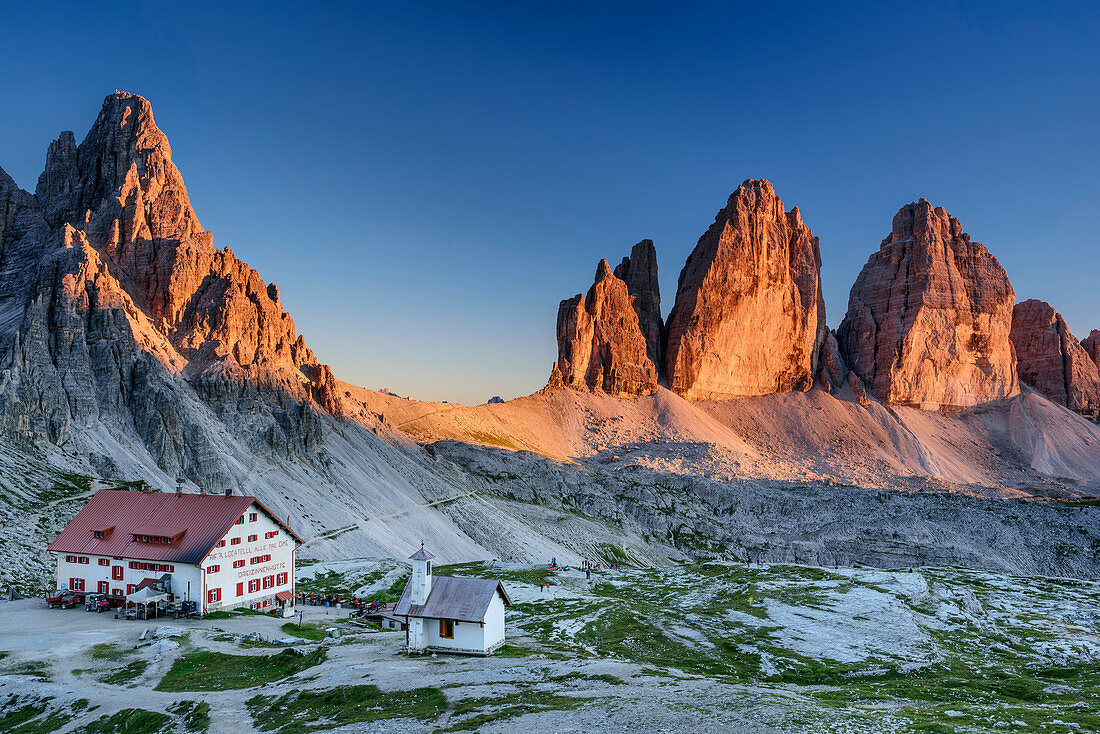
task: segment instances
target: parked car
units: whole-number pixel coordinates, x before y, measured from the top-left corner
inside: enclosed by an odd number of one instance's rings
[[[104,594],[89,594],[86,599],[85,604],[86,611],[93,611],[100,613],[111,610],[110,602]]]
[[[83,601],[84,595],[76,592],[59,590],[46,597],[46,601],[48,608],[57,608],[70,609],[77,605]]]

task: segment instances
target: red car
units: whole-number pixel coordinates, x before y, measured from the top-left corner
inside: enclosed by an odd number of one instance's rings
[[[79,593],[60,590],[46,597],[46,601],[48,608],[58,608],[69,609],[75,607],[83,601],[84,595]]]
[[[100,613],[111,610],[110,603],[106,596],[101,594],[89,594],[86,599],[85,604],[86,611],[93,611]]]

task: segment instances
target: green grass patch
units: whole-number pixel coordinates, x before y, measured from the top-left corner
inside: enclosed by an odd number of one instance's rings
[[[338,727],[353,723],[400,718],[434,719],[446,710],[447,700],[439,689],[427,687],[407,691],[383,692],[374,685],[357,685],[319,691],[294,691],[277,698],[273,696],[255,696],[246,703],[253,718],[255,727],[263,731],[276,731],[280,734],[294,734]]]
[[[572,672],[570,673],[551,677],[550,680],[556,682],[587,681],[607,683],[613,685],[624,685],[625,681],[618,677],[610,674],[590,674],[578,672]]]
[[[4,715],[0,719],[0,732],[7,734],[48,734],[61,729],[89,708],[87,699],[79,699],[66,706],[57,706],[51,703],[53,697],[47,697],[40,699],[22,699],[17,696],[13,696],[0,703],[0,711]]]
[[[292,636],[307,640],[316,641],[323,640],[326,636],[326,631],[315,624],[311,623],[303,625],[295,623],[286,623],[281,626],[282,631]]]
[[[210,714],[210,705],[206,702],[198,702],[190,700],[179,701],[168,707],[168,711],[179,716],[186,731],[192,734],[203,734],[208,731],[211,723]]]
[[[50,680],[50,664],[44,661],[27,661],[10,667],[0,668],[0,674],[17,675],[23,675],[35,678],[42,682],[46,682]]]
[[[248,688],[278,681],[319,664],[325,660],[326,654],[322,646],[306,654],[294,649],[287,649],[275,655],[237,655],[206,651],[199,651],[180,656],[155,688],[159,691],[202,691],[225,690]]]
[[[331,595],[346,598],[351,598],[356,590],[373,584],[393,570],[393,565],[384,565],[376,567],[353,569],[341,572],[330,570],[309,575],[302,575],[298,580],[296,586],[298,592],[311,593],[321,596]]]
[[[367,597],[366,601],[376,601],[382,603],[388,603],[398,601],[404,590],[410,577],[406,575],[395,580],[386,590],[374,592]]]
[[[119,669],[112,672],[103,674],[96,678],[101,682],[113,685],[127,685],[143,675],[148,666],[148,661],[138,659]]]
[[[521,647],[507,643],[497,648],[493,655],[497,657],[508,658],[520,658],[534,656],[541,654],[540,651],[529,648]]]
[[[86,734],[157,734],[161,732],[167,732],[171,730],[171,717],[164,713],[132,708],[121,710],[110,716],[105,716],[87,725],[81,730]]]
[[[497,579],[536,586],[543,583],[554,574],[545,567],[536,566],[526,569],[504,569],[482,562],[468,562],[435,567],[435,573],[439,576],[454,576]]]
[[[115,644],[107,643],[98,643],[90,648],[87,654],[93,659],[117,661],[132,653],[133,649],[127,649]]]
[[[533,691],[524,691],[497,698],[482,698],[468,699],[458,702],[453,709],[448,727],[435,730],[440,732],[477,730],[486,725],[529,714],[551,711],[569,710],[592,703],[593,699],[576,697]],[[455,717],[466,717],[456,721]]]

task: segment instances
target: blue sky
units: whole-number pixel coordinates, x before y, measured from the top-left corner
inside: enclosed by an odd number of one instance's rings
[[[1094,3],[1038,3],[499,3],[280,4],[28,3],[6,6],[0,103],[0,166],[32,191],[50,140],[63,128],[85,134],[106,94],[120,88],[150,98],[203,226],[280,288],[284,302],[314,351],[345,380],[423,398],[480,403],[492,395],[518,396],[542,387],[556,354],[554,326],[558,301],[588,288],[599,258],[616,261],[645,236],[656,243],[666,315],[683,261],[733,189],[747,178],[767,178],[821,239],[828,323],[835,328],[846,310],[848,290],[900,206],[922,196],[950,210],[1006,267],[1019,297],[1050,300],[1079,338],[1100,325],[1100,134],[1100,11]]]

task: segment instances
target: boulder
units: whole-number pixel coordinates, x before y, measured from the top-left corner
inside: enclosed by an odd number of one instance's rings
[[[1033,298],[1015,305],[1013,312],[1011,337],[1017,355],[1019,379],[1053,401],[1095,421],[1100,413],[1100,374],[1096,365],[1080,342],[1073,336],[1063,318],[1047,303]]]
[[[851,290],[848,311],[837,332],[840,350],[849,367],[874,396],[886,403],[932,409],[955,409],[1011,396],[1019,392],[1015,358],[1010,335],[1015,294],[1004,268],[984,246],[971,240],[954,216],[923,199],[905,206],[894,216],[892,232],[867,262]]]
[[[668,319],[666,364],[669,388],[688,399],[719,399],[809,389],[816,371],[819,349],[826,336],[824,303],[821,291],[819,241],[802,221],[797,206],[788,213],[768,180],[747,180],[733,193],[688,258],[679,278],[676,300]]]

